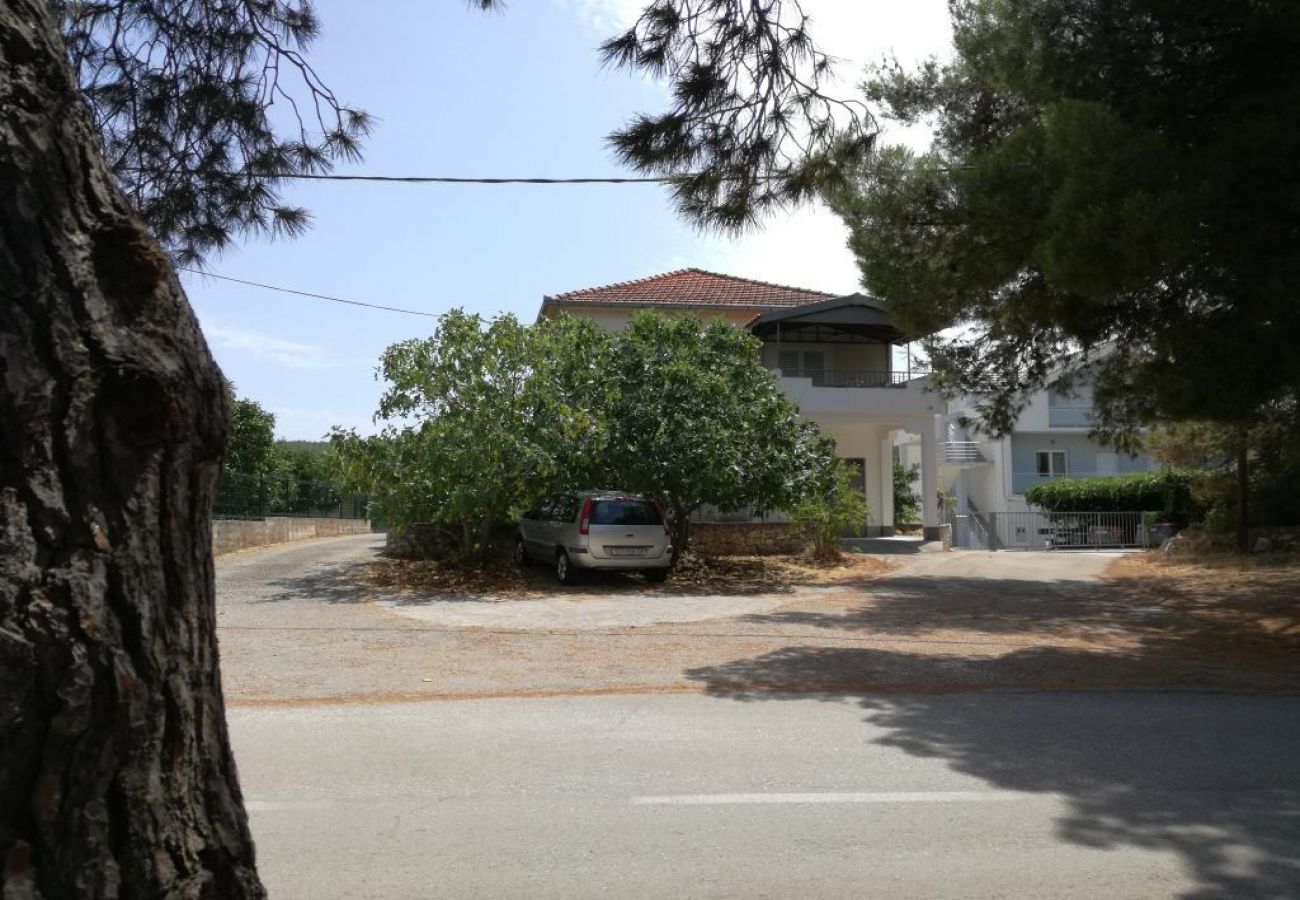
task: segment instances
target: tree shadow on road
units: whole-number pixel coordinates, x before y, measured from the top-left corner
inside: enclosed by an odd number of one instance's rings
[[[1204,666],[1254,669],[1300,676],[1300,573],[1261,573],[1230,582],[1124,575],[1101,581],[1060,580],[1046,581],[960,577],[921,577],[902,574],[871,583],[851,607],[827,610],[785,610],[745,617],[754,625],[798,626],[879,637],[882,641],[929,638],[1010,640],[1025,645],[1063,646],[1107,652],[1100,672],[1111,666],[1198,663]]]
[[[343,562],[315,564],[303,571],[265,582],[269,592],[253,601],[260,604],[281,603],[298,601],[303,602],[336,604],[360,604],[377,600],[375,588],[364,583],[360,576],[371,562],[350,560]]]
[[[1188,898],[1300,897],[1300,639],[1295,630],[1296,595],[1221,591],[1214,596],[1170,582],[1081,585],[988,579],[898,577],[879,582],[860,605],[839,613],[782,612],[748,617],[749,622],[795,624],[880,638],[876,647],[794,645],[761,655],[685,671],[685,677],[713,696],[742,701],[855,700],[884,735],[876,741],[914,756],[942,759],[953,769],[982,779],[995,788],[1059,795],[1069,809],[1057,822],[1056,835],[1061,842],[1102,849],[1134,847],[1176,854],[1196,883]],[[1071,691],[1107,691],[1104,702],[1070,703]],[[1264,692],[1247,709],[1233,691]],[[1157,704],[1132,688],[1160,691]],[[1013,632],[1041,638],[1017,643]],[[966,631],[967,648],[951,631]]]

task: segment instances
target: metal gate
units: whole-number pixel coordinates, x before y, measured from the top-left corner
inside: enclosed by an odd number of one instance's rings
[[[1035,511],[986,513],[982,515],[987,522],[986,549],[1016,549],[1039,550],[1064,549],[1118,549],[1150,546],[1151,537],[1141,512],[1047,512]]]

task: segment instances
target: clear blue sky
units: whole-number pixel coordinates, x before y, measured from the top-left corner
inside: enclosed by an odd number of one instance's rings
[[[657,186],[420,186],[338,182],[295,185],[285,196],[314,215],[311,231],[294,241],[251,242],[208,262],[216,273],[348,298],[439,313],[458,306],[487,315],[511,312],[531,322],[544,295],[693,266],[835,292],[856,290],[856,274],[840,224],[824,211],[806,210],[772,221],[762,233],[734,240],[699,233],[676,217],[665,191]],[[600,69],[594,47],[637,8],[636,0],[538,0],[510,3],[503,14],[479,14],[457,0],[316,0],[325,31],[310,53],[317,70],[344,101],[370,111],[378,120],[362,164],[337,171],[466,176],[596,176],[629,174],[613,164],[604,137],[634,112],[662,108],[660,86]],[[219,363],[240,391],[276,413],[278,437],[318,440],[333,423],[368,430],[379,388],[372,374],[378,354],[391,342],[428,335],[434,320],[329,304],[188,275],[184,282]],[[805,0],[826,47],[845,59],[839,73],[851,84],[866,61],[894,52],[907,61],[946,51],[949,36],[943,0]]]

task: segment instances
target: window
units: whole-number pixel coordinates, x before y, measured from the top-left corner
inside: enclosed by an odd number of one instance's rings
[[[551,509],[551,521],[570,523],[577,517],[579,505],[578,498],[572,495],[559,495],[555,499]]]
[[[814,385],[821,385],[825,383],[826,362],[826,353],[822,350],[781,349],[778,354],[778,366],[784,375],[795,377],[807,377],[813,379]]]
[[[524,514],[524,518],[536,521],[549,521],[551,517],[552,507],[555,500],[555,495],[548,495],[540,500],[533,508]]]
[[[590,522],[594,525],[610,525],[627,526],[658,525],[662,524],[659,514],[651,502],[643,500],[600,500],[593,505]]]
[[[1067,459],[1066,452],[1061,450],[1036,451],[1036,472],[1039,477],[1054,477],[1067,474]]]
[[[825,383],[825,353],[821,351],[804,351],[803,376],[812,378],[814,385],[821,385]]]

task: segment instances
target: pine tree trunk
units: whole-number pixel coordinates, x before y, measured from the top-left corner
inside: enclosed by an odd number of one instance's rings
[[[209,515],[227,422],[221,379],[168,261],[132,214],[103,163],[72,79],[49,0],[0,1],[0,848],[5,898],[246,898],[263,896],[228,740],[218,668]]]
[[[1248,426],[1241,426],[1239,434],[1236,466],[1238,502],[1238,515],[1236,540],[1237,548],[1243,554],[1249,552],[1249,433]]]

